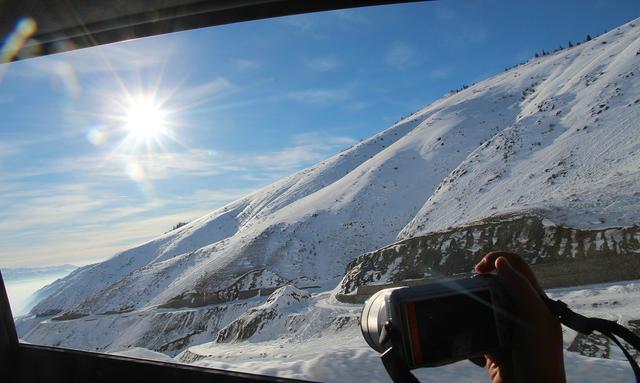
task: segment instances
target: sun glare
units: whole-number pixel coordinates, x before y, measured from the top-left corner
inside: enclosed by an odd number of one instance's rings
[[[129,133],[130,136],[138,141],[149,141],[153,139],[158,139],[158,136],[165,133],[166,128],[165,113],[159,105],[155,104],[152,100],[144,99],[140,99],[131,103],[126,112],[125,121],[125,128]]]
[[[155,192],[151,180],[152,168],[165,158],[170,157],[169,153],[176,149],[176,145],[182,147],[186,146],[175,133],[182,125],[176,122],[176,109],[171,107],[167,97],[159,97],[156,91],[141,91],[134,93],[126,89],[120,94],[113,94],[103,106],[111,112],[97,115],[102,121],[87,132],[87,140],[97,147],[109,148],[112,152],[106,157],[119,160],[123,167],[123,171],[130,179],[136,183],[144,194],[150,196]]]

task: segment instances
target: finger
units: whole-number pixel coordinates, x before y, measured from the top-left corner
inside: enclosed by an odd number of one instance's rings
[[[501,256],[505,256],[509,257],[511,253],[500,251],[493,251],[486,254],[479,262],[476,266],[476,271],[481,272],[491,272],[495,270],[495,260]]]
[[[500,372],[500,368],[497,364],[493,363],[489,363],[491,364],[488,364],[487,371],[492,383],[497,383],[495,382],[503,383],[504,381],[501,376]]]
[[[504,352],[493,353],[485,356],[487,360],[487,367],[488,373],[491,378],[493,382],[514,382],[513,365],[512,358],[510,352]]]
[[[522,316],[526,318],[533,319],[546,312],[546,308],[537,290],[532,285],[528,279],[513,267],[507,257],[501,256],[494,261],[498,278],[513,300]]]
[[[469,361],[478,366],[483,368],[486,367],[487,363],[487,361],[485,357],[483,356],[478,356],[480,357],[469,358]]]
[[[510,265],[527,279],[533,288],[541,294],[545,294],[544,293],[537,280],[533,272],[528,265],[519,255],[513,253],[498,251],[488,253],[477,265],[475,269],[479,273],[488,273],[497,269],[495,263],[498,258],[503,257],[507,259]]]

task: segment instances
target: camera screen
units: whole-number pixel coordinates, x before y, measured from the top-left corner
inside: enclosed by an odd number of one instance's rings
[[[488,290],[478,291],[441,297],[407,304],[407,313],[411,343],[415,364],[430,363],[467,357],[471,354],[496,348],[499,344],[494,313],[491,303],[491,296]]]

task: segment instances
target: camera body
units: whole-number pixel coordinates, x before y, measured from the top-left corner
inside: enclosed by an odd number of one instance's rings
[[[391,349],[401,358],[410,369],[443,365],[493,352],[508,347],[513,320],[512,307],[508,294],[494,275],[480,275],[470,278],[410,287],[391,288],[379,291],[366,302],[361,317],[361,328],[364,338],[371,347],[381,353]]]

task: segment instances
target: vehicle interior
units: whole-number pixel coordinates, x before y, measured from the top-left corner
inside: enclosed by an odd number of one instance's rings
[[[498,250],[520,255],[530,286],[564,325],[559,340],[569,381],[615,381],[639,379],[640,293],[640,134],[640,18],[640,8],[631,1],[617,6],[591,3],[571,22],[562,22],[578,3],[561,3],[546,32],[543,15],[556,5],[525,6],[521,33],[512,9],[499,2],[437,1],[234,0],[90,1],[29,0],[0,2],[0,155],[0,235],[7,247],[0,254],[0,370],[3,382],[154,380],[196,382],[390,381],[432,381],[476,381],[492,363],[469,349],[502,347],[501,314],[514,308],[491,281],[482,292],[459,293],[468,286],[475,290],[485,254]],[[460,357],[435,353],[432,365],[416,362],[430,355],[415,344],[443,341],[438,334],[462,328],[473,318],[481,341],[453,343]],[[456,317],[433,325],[435,333],[419,332],[414,321],[432,321],[437,310]],[[411,367],[438,367],[394,375],[396,369],[409,369],[387,350],[403,346]],[[499,31],[480,26],[484,6],[496,15],[482,23],[504,24]],[[443,286],[453,282],[452,306],[443,303]],[[430,306],[413,308],[428,293],[435,297]],[[398,336],[398,317],[409,330]],[[501,274],[496,260],[488,274]],[[539,23],[540,36],[528,34]]]

